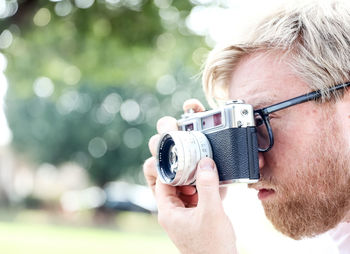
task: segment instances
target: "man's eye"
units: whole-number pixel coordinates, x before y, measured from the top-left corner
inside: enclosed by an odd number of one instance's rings
[[[255,123],[256,127],[258,127],[262,125],[263,123],[263,122],[262,118],[258,117],[256,118],[255,119]]]

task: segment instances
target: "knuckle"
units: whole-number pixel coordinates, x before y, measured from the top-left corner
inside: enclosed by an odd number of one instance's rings
[[[155,158],[153,157],[148,158],[144,163],[143,166],[143,171],[146,177],[149,175],[153,175],[155,170]]]
[[[157,134],[155,135],[154,135],[149,139],[148,146],[151,153],[153,156],[156,152],[156,148],[160,138],[160,136],[161,135]]]
[[[190,99],[186,100],[183,104],[183,110],[186,111],[190,109],[192,109],[196,112],[204,111],[205,109],[202,103],[197,99],[191,98],[193,99]]]
[[[177,122],[175,118],[168,116],[167,116],[160,118],[157,122],[157,130],[159,134],[172,130],[176,130],[177,128]]]
[[[160,135],[158,134],[154,134],[156,135],[151,136],[151,138],[150,138],[148,143],[149,147],[152,147],[154,144],[156,140],[157,142],[157,138],[158,140]]]
[[[165,122],[167,122],[172,119],[174,118],[170,116],[163,116],[165,117],[161,117],[159,120],[158,118],[157,125],[161,124]]]
[[[191,105],[196,104],[201,104],[199,100],[194,98],[190,98],[192,99],[188,99],[184,101],[183,106]]]

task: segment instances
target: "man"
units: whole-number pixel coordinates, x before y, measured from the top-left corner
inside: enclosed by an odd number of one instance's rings
[[[268,115],[273,132],[275,142],[269,151],[259,153],[260,182],[248,186],[259,190],[258,196],[262,203],[266,215],[275,227],[284,234],[294,239],[315,236],[340,226],[337,239],[341,239],[339,250],[350,254],[350,231],[348,222],[350,222],[350,91],[343,84],[339,90],[335,91],[331,88],[350,81],[350,7],[343,1],[315,1],[310,3],[281,9],[263,20],[253,31],[249,37],[242,39],[241,43],[230,45],[214,50],[208,58],[203,75],[203,86],[210,104],[231,99],[241,99],[259,109],[318,90],[323,94],[321,98],[291,106]],[[218,187],[218,178],[215,164],[211,159],[205,158],[198,163],[196,188],[189,186],[174,187],[162,184],[157,178],[155,166],[155,149],[159,138],[159,134],[150,138],[149,147],[153,156],[144,163],[144,172],[148,183],[154,192],[158,203],[159,221],[181,253],[237,253],[234,228],[224,211],[222,204],[224,189]],[[158,134],[177,129],[176,120],[170,117],[164,117],[157,122]],[[195,100],[185,102],[184,110],[204,111],[203,106]]]

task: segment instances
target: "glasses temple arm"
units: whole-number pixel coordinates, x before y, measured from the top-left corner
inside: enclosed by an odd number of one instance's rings
[[[258,111],[263,111],[263,114],[267,115],[276,111],[284,109],[288,107],[302,103],[320,98],[322,94],[320,90],[303,95],[299,96],[283,102],[272,105],[262,109]],[[343,89],[349,86],[350,86],[350,82],[342,84],[340,84],[336,86],[329,88],[327,91],[331,93],[338,90]]]

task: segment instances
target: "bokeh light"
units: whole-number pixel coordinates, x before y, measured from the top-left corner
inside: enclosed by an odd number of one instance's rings
[[[73,212],[86,209],[92,209],[98,207],[105,202],[106,196],[104,192],[101,188],[95,186],[82,190],[73,190],[65,192],[62,196],[60,200],[62,206],[64,210],[69,212]]]
[[[52,95],[54,91],[54,85],[52,81],[49,78],[45,77],[38,77],[34,82],[33,87],[35,94],[39,97],[44,97],[42,98],[48,97]]]
[[[159,9],[159,14],[162,20],[162,23],[167,29],[172,30],[177,27],[178,24],[180,19],[180,14],[179,10],[175,7],[174,6],[170,6],[167,8],[163,8]]]
[[[123,100],[121,96],[117,93],[111,93],[105,98],[102,104],[102,106],[107,112],[111,114],[115,114],[119,112],[120,111],[120,107],[122,103]]]
[[[16,0],[0,0],[0,18],[5,18],[13,16],[17,11],[18,9],[18,4]]]
[[[73,6],[70,0],[62,0],[57,2],[54,9],[56,14],[63,17],[68,15],[72,12],[73,8]]]
[[[53,165],[48,163],[43,163],[45,164],[40,165],[36,172],[36,179],[35,183],[34,190],[35,195],[41,198],[46,199],[54,199],[58,197],[60,192],[60,191],[57,187],[57,181],[59,174],[57,167]]]
[[[74,0],[75,4],[78,8],[85,9],[89,8],[94,4],[94,0]]]
[[[124,132],[123,139],[124,144],[129,148],[133,149],[139,147],[143,142],[143,135],[141,131],[139,129],[135,128],[129,128]]]
[[[5,29],[5,31],[4,29],[0,35],[0,49],[6,49],[6,48],[10,47],[11,44],[13,40],[13,36],[11,32],[7,29]]]
[[[164,9],[169,8],[171,6],[172,2],[172,0],[154,0],[155,5],[159,8]]]
[[[138,103],[134,100],[130,99],[122,103],[120,110],[120,111],[122,118],[128,122],[131,122],[137,120],[137,119],[140,115],[140,107]]]
[[[65,114],[67,114],[77,109],[79,104],[80,98],[79,93],[75,90],[70,91],[66,92],[62,95],[61,95],[59,99],[57,104],[57,108],[58,112],[64,115]]]
[[[24,168],[19,169],[15,177],[14,186],[15,193],[17,194],[19,198],[24,198],[28,196],[33,192],[34,186],[34,177],[30,169],[28,168],[22,167]]]
[[[105,140],[103,138],[99,137],[96,137],[91,140],[90,141],[88,145],[88,150],[91,156],[92,156],[95,158],[99,158],[103,156],[104,156],[107,151],[107,144]]]
[[[51,15],[50,11],[46,8],[42,8],[38,10],[33,19],[34,24],[40,27],[41,27],[47,26],[51,19]]]
[[[70,85],[74,85],[78,83],[80,81],[81,77],[81,72],[77,66],[72,65],[65,68],[63,74],[63,79],[66,84]]]
[[[8,88],[8,82],[6,77],[4,73],[7,67],[8,63],[7,59],[1,52],[0,55],[0,105],[0,124],[1,128],[0,137],[0,146],[4,146],[8,144],[9,144],[12,139],[12,134],[10,129],[9,128],[8,123],[6,117],[4,113],[4,107],[3,102],[7,92]]]
[[[114,119],[115,118],[115,114],[111,113],[110,112],[106,110],[106,108],[102,106],[98,107],[96,111],[96,118],[97,122],[101,123],[102,124],[107,124],[111,123]]]
[[[157,84],[156,86],[157,90],[160,94],[167,95],[171,94],[176,91],[176,82],[175,78],[171,75],[164,75],[158,79]]]
[[[2,73],[6,70],[7,64],[7,60],[5,56],[1,53],[0,54],[0,73]]]

